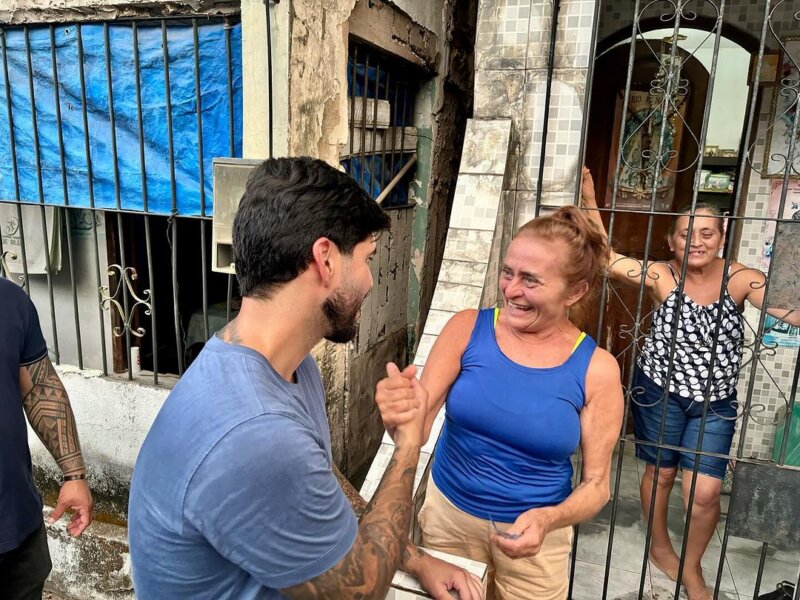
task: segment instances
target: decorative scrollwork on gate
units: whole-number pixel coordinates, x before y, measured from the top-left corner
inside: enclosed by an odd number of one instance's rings
[[[139,306],[145,306],[144,314],[149,316],[152,310],[151,291],[147,289],[143,290],[141,296],[137,295],[133,282],[139,278],[135,268],[127,267],[123,269],[120,265],[113,264],[108,267],[108,277],[116,277],[118,281],[113,293],[110,293],[110,286],[100,286],[101,305],[104,310],[110,310],[115,309],[124,327],[114,326],[113,331],[114,336],[121,337],[128,331],[133,335],[142,338],[147,331],[142,327],[132,327],[132,320]],[[129,308],[128,314],[125,313],[124,304],[124,294],[129,294],[136,301]]]
[[[8,263],[9,260],[14,261],[18,260],[18,256],[16,252],[12,250],[4,250],[0,256],[0,275],[4,276],[10,280],[14,280],[11,270]],[[25,288],[26,283],[25,278],[22,274],[17,277],[20,287]]]

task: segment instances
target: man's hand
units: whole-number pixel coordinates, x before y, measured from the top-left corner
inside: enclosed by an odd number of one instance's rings
[[[504,533],[519,536],[513,539],[492,533],[491,539],[495,546],[512,559],[535,556],[540,550],[545,537],[549,531],[550,520],[547,509],[538,508],[529,510],[519,516],[515,523]]]
[[[457,592],[459,600],[483,600],[485,596],[483,585],[478,578],[461,568],[436,558],[421,551],[420,556],[414,566],[414,575],[418,580],[424,590],[430,594],[434,600],[452,600],[451,591]]]
[[[66,529],[71,536],[76,537],[82,534],[92,521],[93,499],[86,480],[64,481],[59,493],[57,505],[47,520],[51,525],[61,518],[67,509],[74,511]]]
[[[395,435],[396,427],[420,422],[424,423],[428,396],[427,392],[420,384],[416,377],[416,367],[412,365],[408,366],[401,372],[394,363],[386,363],[387,377],[383,379],[377,384],[375,400],[380,412],[385,428],[396,442]]]

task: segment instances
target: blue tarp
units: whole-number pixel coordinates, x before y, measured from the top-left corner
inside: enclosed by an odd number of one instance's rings
[[[66,205],[59,152],[49,28],[30,28],[29,33],[43,193],[39,194],[25,41],[22,29],[5,29],[20,200],[55,205]],[[192,25],[169,21],[167,36],[175,174],[175,202],[177,214],[201,215],[200,169]],[[173,212],[162,33],[160,24],[140,24],[138,32],[147,205],[148,211],[165,215]],[[144,210],[144,197],[137,116],[132,25],[109,25],[112,90],[116,135],[120,209]],[[214,21],[198,25],[203,147],[204,205],[207,216],[212,213],[212,158],[231,155],[231,143],[225,25]],[[103,24],[88,24],[81,26],[94,203],[97,208],[117,209],[117,188],[115,181]],[[77,27],[61,25],[54,30],[67,178],[68,203],[72,206],[90,207],[90,194],[79,73]],[[6,86],[0,77],[0,199],[15,199]],[[242,126],[241,27],[231,26],[231,43],[234,119],[233,156],[241,156]]]
[[[414,90],[407,79],[390,78],[386,69],[380,70],[373,66],[368,67],[360,62],[356,62],[354,75],[353,68],[354,57],[352,51],[348,58],[347,76],[348,88],[348,96],[375,98],[389,101],[391,106],[389,125],[398,127],[413,126],[414,110]],[[341,161],[345,171],[361,184],[363,171],[363,187],[373,198],[377,198],[388,184],[410,159],[412,153],[399,151],[393,160],[388,147],[384,153],[371,155],[367,153],[363,160],[358,156],[349,157]],[[408,185],[397,185],[383,203],[383,207],[404,206],[408,203]],[[413,174],[413,170],[405,177],[409,180]],[[378,81],[376,90],[376,76]]]

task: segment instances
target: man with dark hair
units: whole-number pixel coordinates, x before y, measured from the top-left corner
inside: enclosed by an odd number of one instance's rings
[[[4,600],[33,600],[41,598],[44,585],[51,568],[46,532],[42,517],[42,500],[34,484],[25,417],[46,448],[56,461],[63,478],[56,507],[47,521],[53,524],[68,509],[75,510],[66,530],[73,536],[79,536],[92,521],[93,500],[86,480],[86,472],[73,414],[67,393],[49,358],[35,307],[23,290],[13,282],[0,276],[0,305],[2,312],[0,319],[0,597]]]
[[[422,439],[427,395],[408,371],[402,375],[394,364],[386,367],[390,377],[411,379],[414,391],[407,422],[396,428],[394,456],[375,495],[358,521],[344,493],[360,498],[334,467],[320,371],[309,352],[321,339],[344,343],[354,337],[360,308],[373,283],[368,261],[375,255],[377,234],[389,227],[389,217],[352,179],[323,162],[307,158],[265,160],[250,176],[233,225],[234,260],[243,298],[239,316],[210,340],[167,399],[143,444],[132,478],[128,533],[137,598],[382,599],[387,594],[395,570],[400,566],[416,576],[437,599],[449,598],[449,590],[457,590],[465,600],[477,600],[482,592],[469,574],[423,553],[407,540],[412,514],[411,492]]]

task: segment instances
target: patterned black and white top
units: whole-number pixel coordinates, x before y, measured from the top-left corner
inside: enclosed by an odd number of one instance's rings
[[[697,402],[704,402],[704,389],[707,383],[717,317],[720,309],[722,313],[709,392],[711,402],[727,398],[734,393],[743,356],[744,329],[743,318],[734,300],[726,290],[723,298],[707,306],[699,304],[684,294],[679,294],[675,272],[669,266],[677,285],[653,314],[650,333],[646,339],[638,361],[639,366],[645,374],[659,386],[664,387],[668,372],[673,325],[677,316],[677,333],[672,374],[669,391]],[[680,311],[675,309],[680,303]]]

